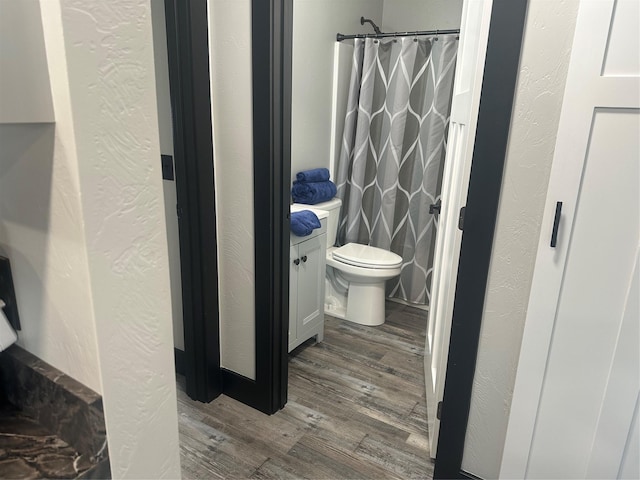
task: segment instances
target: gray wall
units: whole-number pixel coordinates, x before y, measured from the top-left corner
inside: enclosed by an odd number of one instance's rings
[[[551,2],[543,0],[530,0],[528,10],[513,113],[486,296],[481,334],[462,469],[482,478],[497,478],[499,472],[532,278],[550,169],[552,161],[577,11],[578,0]]]
[[[381,30],[385,32],[402,31],[449,29],[460,28],[463,0],[385,0]]]
[[[380,26],[382,22],[383,0],[294,0],[293,9],[293,57],[292,80],[292,181],[297,172],[305,169],[321,167],[330,168],[333,76],[334,72],[334,48],[337,33],[361,33],[373,31],[369,25],[360,26],[360,16],[370,18]],[[348,74],[346,80],[348,89]]]

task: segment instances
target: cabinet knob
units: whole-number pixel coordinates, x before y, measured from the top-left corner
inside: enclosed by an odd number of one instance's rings
[[[295,259],[293,262],[296,266],[300,264],[300,259]]]
[[[305,255],[302,257],[301,258],[302,262],[306,262],[307,260],[307,256]]]

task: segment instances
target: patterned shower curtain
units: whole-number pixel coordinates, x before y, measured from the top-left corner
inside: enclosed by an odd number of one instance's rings
[[[399,277],[387,282],[387,294],[418,304],[428,304],[437,218],[429,213],[429,206],[439,199],[448,128],[458,41],[455,35],[435,37],[403,37],[395,39],[356,39],[355,44],[346,118],[336,178],[339,198],[343,201],[338,236],[339,245],[354,242],[371,245],[393,251],[403,258],[402,271]]]

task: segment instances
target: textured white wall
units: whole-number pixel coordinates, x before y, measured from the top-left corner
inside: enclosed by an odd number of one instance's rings
[[[58,124],[0,124],[0,252],[10,258],[22,328],[19,334],[19,344],[28,351],[96,391],[101,392],[96,336],[80,202],[77,162],[73,145],[73,127],[59,110],[59,100],[55,98]]]
[[[360,16],[370,18],[380,26],[382,20],[383,0],[293,0],[293,55],[292,78],[292,144],[291,159],[292,181],[297,172],[305,169],[330,166],[333,74],[334,62],[334,46],[337,33],[364,33],[373,31],[370,25],[360,26]]]
[[[168,257],[161,174],[150,11],[149,1],[113,0],[106,2],[83,0],[46,0],[47,10],[43,17],[47,23],[61,22],[67,63],[68,79],[78,158],[81,196],[103,389],[103,398],[113,478],[178,478],[180,474]]]
[[[481,478],[497,478],[501,461],[535,259],[550,169],[552,161],[577,11],[578,0],[556,1],[530,0],[528,10],[513,114],[485,303],[481,334],[463,462],[463,469]]]
[[[209,0],[209,37],[211,57],[212,111],[214,130],[214,156],[218,245],[220,331],[221,366],[255,380],[255,277],[253,194],[253,162],[251,36],[251,0]]]
[[[33,354],[98,392],[102,391],[85,239],[83,227],[78,169],[62,35],[47,21],[43,32],[39,3],[2,1],[2,13],[7,14],[7,8],[24,7],[19,25],[29,21],[32,26],[23,33],[40,28],[27,45],[17,42],[21,37],[5,38],[13,30],[0,28],[0,45],[12,44],[15,54],[12,63],[2,65],[2,75],[17,62],[41,62],[36,67],[44,70],[46,92],[35,94],[33,100],[48,98],[55,113],[56,123],[46,124],[31,123],[0,125],[0,251],[10,258],[22,327],[18,343]],[[26,51],[19,50],[25,45]]]
[[[381,30],[385,32],[445,29],[460,28],[463,0],[384,0],[384,9]]]
[[[160,153],[173,156],[173,126],[169,79],[165,15],[163,0],[150,0],[153,32],[153,42],[155,73],[160,144]],[[167,241],[169,252],[170,281],[171,289],[174,347],[184,351],[184,340],[180,254],[179,233],[177,213],[177,198],[175,181],[163,180],[164,204],[167,229]]]

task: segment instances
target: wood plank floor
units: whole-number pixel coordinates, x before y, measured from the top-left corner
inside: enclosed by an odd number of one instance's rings
[[[224,395],[207,404],[191,401],[184,392],[183,381],[179,378],[178,399],[182,471],[184,479],[242,478],[261,479],[335,479],[432,478],[433,465],[429,457],[422,353],[427,320],[427,312],[388,301],[386,323],[379,327],[365,327],[326,316],[325,341],[317,345],[310,340],[290,354],[289,399],[284,409],[269,417]]]

